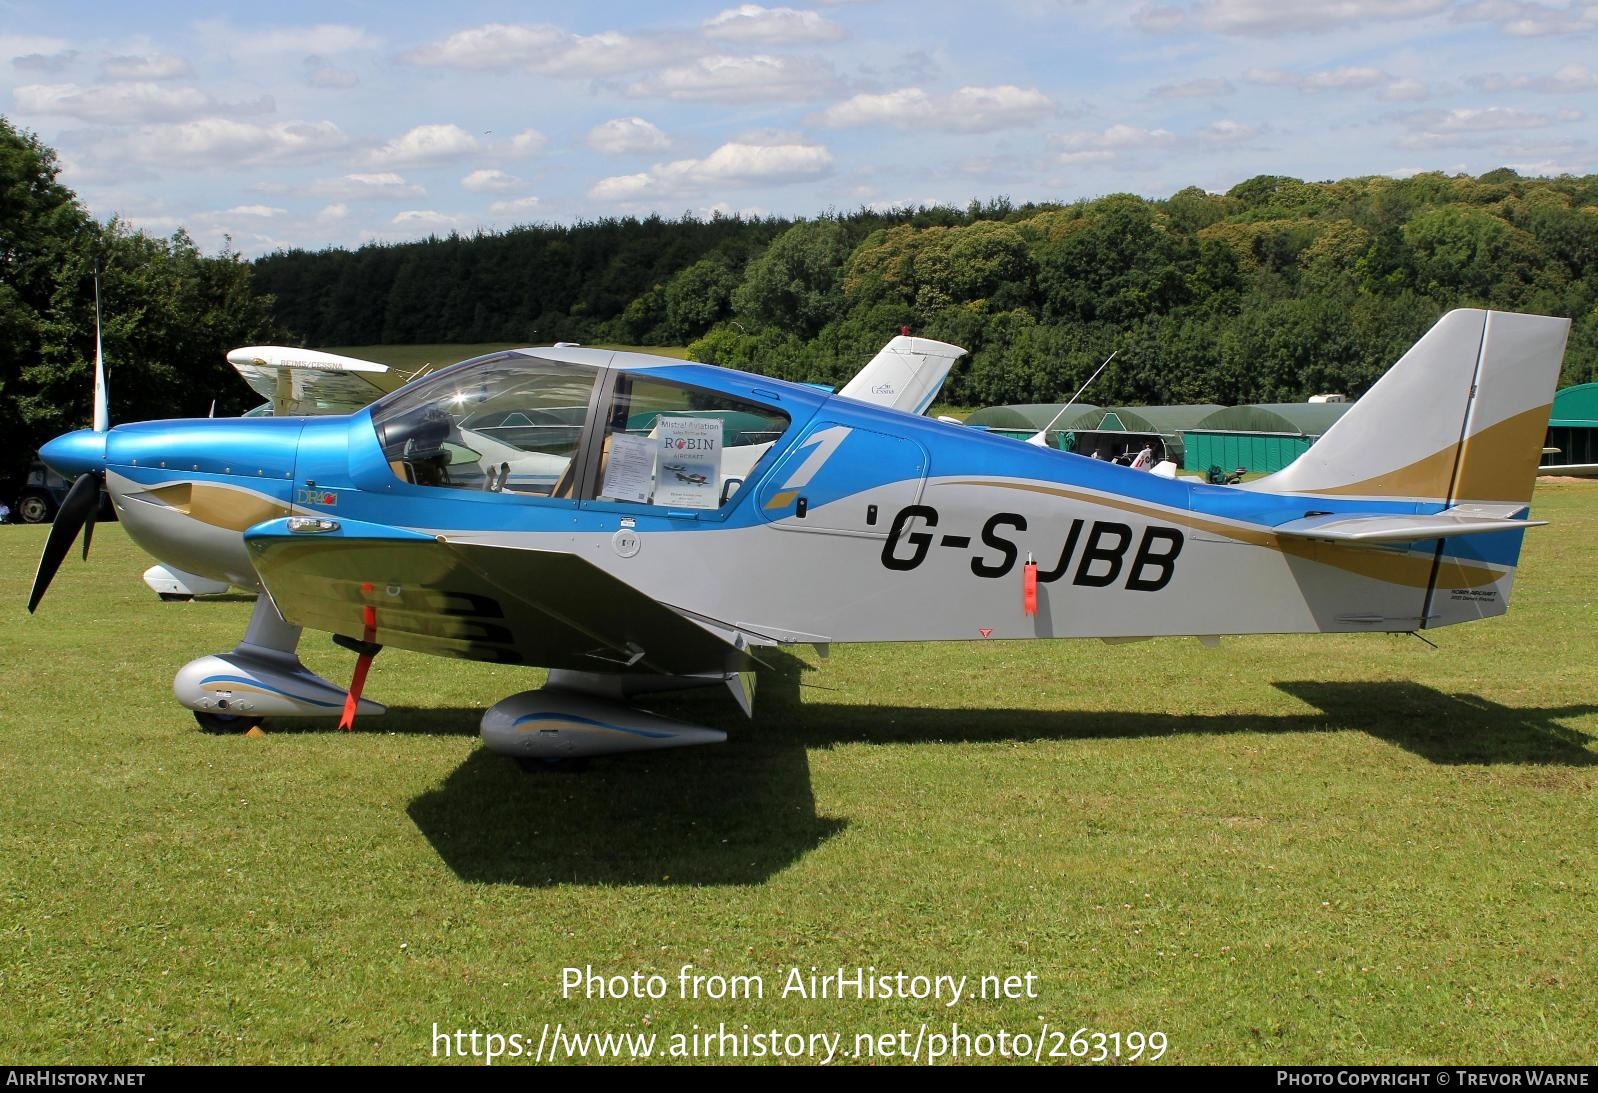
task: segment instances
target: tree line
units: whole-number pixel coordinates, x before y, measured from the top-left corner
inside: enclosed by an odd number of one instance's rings
[[[1478,306],[1572,317],[1563,384],[1598,380],[1598,177],[1524,178],[1506,167],[1477,177],[1427,174],[1314,182],[1259,175],[1219,195],[1191,187],[1159,201],[1123,194],[1069,203],[974,202],[968,206],[829,213],[810,219],[740,216],[615,218],[339,249],[281,251],[247,263],[230,251],[204,256],[184,233],[157,239],[116,220],[100,225],[58,180],[54,152],[0,117],[0,474],[10,493],[39,442],[87,422],[94,339],[93,270],[100,266],[113,421],[243,409],[253,399],[224,361],[228,348],[267,340],[314,346],[551,341],[688,346],[694,359],[807,382],[841,382],[901,328],[971,350],[943,390],[946,402],[967,406],[1064,399],[1114,350],[1119,356],[1087,397],[1101,404],[1292,401],[1323,391],[1359,395],[1448,308]]]
[[[1003,198],[967,207],[868,210],[795,221],[772,218],[623,218],[338,250],[282,252],[255,262],[256,284],[276,297],[275,318],[297,338],[314,345],[499,341],[533,345],[557,340],[688,346],[696,359],[799,380],[829,382],[844,379],[899,329],[963,345],[972,355],[952,376],[943,398],[967,406],[1062,399],[1114,350],[1120,354],[1090,396],[1099,403],[1284,402],[1331,390],[1357,396],[1450,307],[1476,306],[1568,316],[1575,319],[1562,382],[1598,379],[1598,177],[1527,178],[1501,168],[1478,177],[1431,174],[1308,182],[1284,176],[1256,176],[1219,195],[1191,187],[1159,201],[1123,194],[1065,204],[1013,204]]]
[[[112,422],[206,414],[215,398],[219,413],[237,413],[256,401],[224,360],[227,349],[261,340],[274,331],[270,298],[253,287],[251,266],[233,252],[205,256],[182,231],[168,238],[152,237],[116,219],[102,225],[90,216],[70,189],[57,182],[58,165],[53,151],[0,116],[0,485],[0,499],[11,504],[37,446],[54,436],[90,424],[95,343],[95,276],[98,268]]]

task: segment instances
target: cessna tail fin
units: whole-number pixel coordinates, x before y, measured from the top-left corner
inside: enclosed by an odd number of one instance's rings
[[[836,393],[842,396],[919,415],[931,405],[953,365],[967,351],[957,346],[932,340],[901,335],[893,338],[859,373]]]
[[[1426,500],[1447,504],[1523,504],[1530,499],[1570,323],[1568,319],[1467,309],[1448,312],[1311,448],[1285,469],[1242,487],[1265,492],[1327,494]]]

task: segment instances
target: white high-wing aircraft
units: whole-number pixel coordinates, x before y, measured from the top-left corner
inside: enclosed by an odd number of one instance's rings
[[[768,649],[797,644],[1235,634],[1414,632],[1496,616],[1508,609],[1548,416],[1570,323],[1565,319],[1463,309],[1446,314],[1309,451],[1277,474],[1233,487],[1153,475],[756,375],[642,355],[563,346],[494,353],[429,375],[346,417],[226,419],[139,423],[69,434],[47,443],[40,456],[75,481],[47,541],[28,607],[36,607],[105,486],[130,537],[166,563],[263,592],[241,644],[183,667],[173,688],[204,726],[245,728],[264,717],[382,712],[358,695],[372,656],[388,645],[444,656],[551,668],[547,685],[503,699],[484,714],[480,730],[489,748],[528,760],[715,742],[723,732],[669,721],[629,705],[627,696],[662,687],[725,684],[751,712],[753,677]],[[489,414],[539,416],[582,406],[561,434],[505,431],[499,441],[566,460],[566,488],[520,488],[500,473],[496,450],[472,448]],[[359,655],[349,691],[309,673],[295,654],[303,627],[326,631]]]

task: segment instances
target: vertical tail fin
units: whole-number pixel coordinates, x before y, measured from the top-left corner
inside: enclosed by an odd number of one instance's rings
[[[901,335],[893,338],[862,370],[836,393],[842,396],[919,415],[930,406],[952,366],[967,351],[957,346],[932,340]]]
[[[1415,499],[1444,503],[1522,504],[1529,501],[1570,324],[1568,319],[1464,309],[1446,313],[1311,449],[1286,468],[1246,486],[1261,491]]]

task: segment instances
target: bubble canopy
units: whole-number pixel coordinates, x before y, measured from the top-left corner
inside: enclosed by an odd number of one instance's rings
[[[536,351],[509,351],[474,359],[410,384],[372,406],[372,422],[389,468],[396,478],[413,485],[569,500],[606,500],[692,509],[715,509],[730,502],[740,486],[790,426],[784,411],[670,379],[670,367],[655,371],[610,368],[537,355]]]

